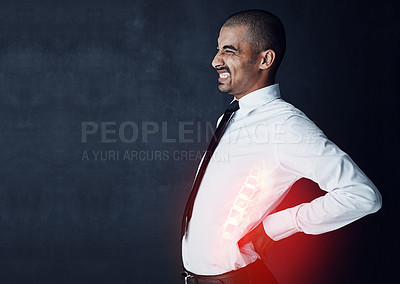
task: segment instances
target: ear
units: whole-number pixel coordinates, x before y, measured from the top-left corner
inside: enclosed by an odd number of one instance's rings
[[[272,65],[276,58],[275,53],[272,49],[268,49],[268,50],[261,52],[262,60],[260,65],[260,69],[265,70],[265,69],[269,69]]]

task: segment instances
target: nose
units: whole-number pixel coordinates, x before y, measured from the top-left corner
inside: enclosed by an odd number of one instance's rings
[[[220,67],[224,66],[224,62],[221,56],[220,57],[220,52],[218,51],[214,58],[213,57],[212,64],[213,68],[218,69]]]

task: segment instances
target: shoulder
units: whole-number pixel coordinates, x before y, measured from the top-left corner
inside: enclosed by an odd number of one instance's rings
[[[308,118],[306,114],[290,103],[287,102],[282,99],[277,99],[257,109],[256,114],[264,116],[268,119],[278,122],[285,126],[289,127],[303,125],[308,128],[312,127],[313,128],[318,128],[314,122],[309,118]]]
[[[278,135],[287,142],[292,140],[297,141],[307,141],[315,139],[318,137],[322,137],[326,138],[322,130],[303,112],[297,108],[293,105],[281,99],[276,99],[278,100],[273,101],[269,107],[270,111],[274,113],[273,118],[274,116],[275,129],[282,135]]]

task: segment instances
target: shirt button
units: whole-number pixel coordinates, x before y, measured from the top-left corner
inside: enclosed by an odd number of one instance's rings
[[[188,267],[189,264],[189,261],[185,261],[185,263]]]
[[[233,117],[230,121],[233,123],[235,120]]]

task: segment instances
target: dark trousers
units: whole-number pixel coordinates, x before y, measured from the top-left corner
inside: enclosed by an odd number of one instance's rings
[[[192,284],[278,284],[274,276],[261,260],[256,261],[240,269],[222,274],[213,276],[204,276],[193,274],[187,271],[182,273],[184,277],[183,283]]]

